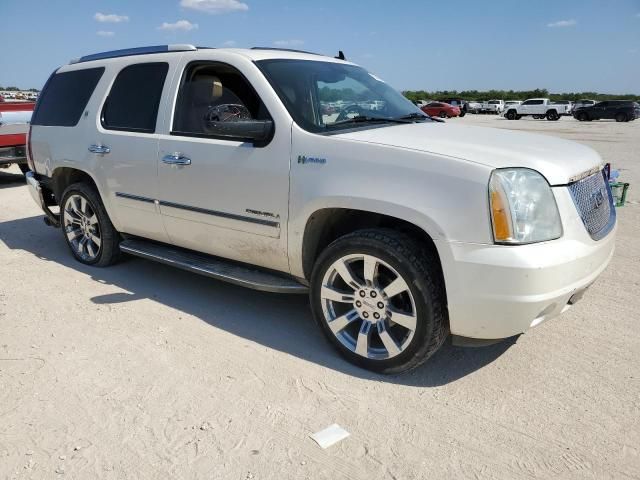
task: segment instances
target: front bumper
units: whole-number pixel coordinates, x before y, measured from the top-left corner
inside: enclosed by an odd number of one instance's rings
[[[29,193],[37,205],[39,205],[47,217],[48,223],[56,227],[60,226],[60,220],[59,215],[51,211],[45,200],[45,195],[41,183],[33,172],[29,170],[25,175],[26,182],[28,186]]]
[[[606,268],[614,253],[616,225],[604,238],[597,241],[590,237],[565,187],[554,188],[565,234],[560,239],[535,244],[511,246],[454,242],[438,245],[445,277],[451,334],[459,336],[480,339],[494,339],[505,338],[522,333],[567,310],[581,298],[585,291]]]

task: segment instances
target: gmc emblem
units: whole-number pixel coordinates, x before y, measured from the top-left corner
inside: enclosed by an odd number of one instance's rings
[[[602,188],[598,190],[592,194],[592,198],[594,209],[597,209],[601,207],[605,200],[605,199]]]

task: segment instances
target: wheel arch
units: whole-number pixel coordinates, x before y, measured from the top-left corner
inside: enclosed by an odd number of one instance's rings
[[[85,171],[74,167],[59,167],[52,171],[49,187],[52,191],[57,201],[61,201],[62,194],[67,187],[72,184],[82,182],[87,183],[99,191],[97,184],[93,177]]]
[[[64,190],[70,185],[74,183],[83,182],[89,185],[97,191],[107,212],[111,221],[118,230],[119,228],[119,223],[111,204],[103,191],[100,184],[92,174],[81,168],[60,166],[56,168],[52,171],[50,179],[46,186],[51,190],[57,202],[61,201]]]
[[[321,252],[331,243],[339,237],[358,230],[373,228],[388,228],[405,233],[415,239],[424,246],[425,252],[434,256],[439,269],[443,287],[445,286],[441,257],[436,241],[442,237],[442,233],[434,222],[426,220],[420,224],[413,219],[409,219],[387,212],[364,209],[335,206],[320,208],[314,211],[307,217],[303,231],[302,241],[300,246],[301,260],[301,272],[305,279],[310,279],[314,264]]]

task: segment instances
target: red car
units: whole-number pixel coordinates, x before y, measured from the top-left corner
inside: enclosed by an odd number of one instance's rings
[[[456,117],[460,115],[460,108],[441,102],[432,102],[420,108],[423,112],[430,116],[436,116],[442,118],[447,118]]]

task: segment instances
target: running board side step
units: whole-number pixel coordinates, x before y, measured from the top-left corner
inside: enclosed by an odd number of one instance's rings
[[[120,250],[125,253],[151,260],[226,282],[256,290],[275,293],[290,293],[303,294],[308,292],[307,287],[285,274],[260,269],[256,267],[215,257],[181,248],[139,239],[127,238],[120,243]]]

